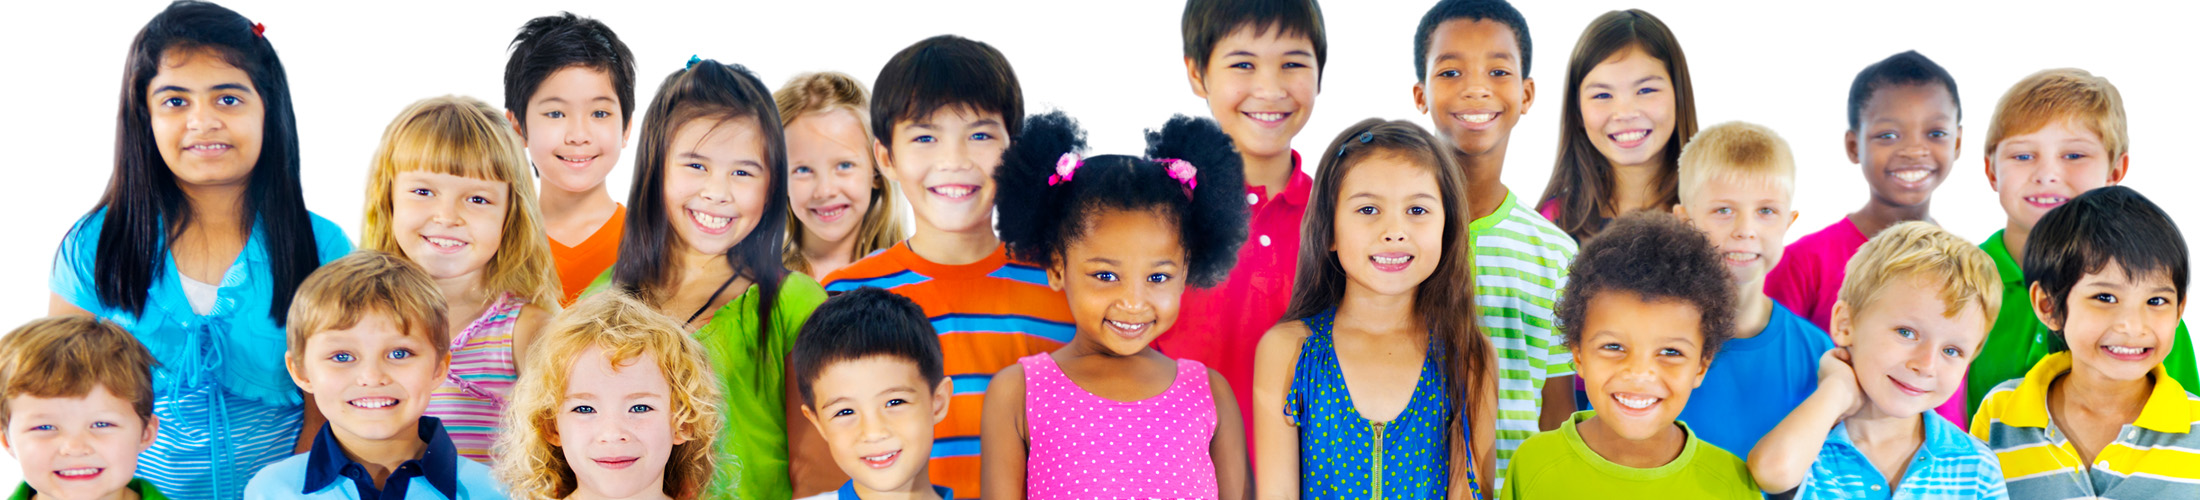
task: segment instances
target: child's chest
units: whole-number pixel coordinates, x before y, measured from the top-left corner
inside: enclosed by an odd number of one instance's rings
[[[1858,450],[1886,482],[1885,486],[1892,492],[1899,487],[1919,447],[1919,443],[1890,443],[1874,445],[1858,443]]]
[[[1100,398],[1120,402],[1135,402],[1158,396],[1175,384],[1178,370],[1175,361],[1156,355],[1152,356],[1135,356],[1116,358],[1096,356],[1078,357],[1056,361],[1064,375],[1080,389]]]
[[[1339,371],[1343,378],[1354,408],[1362,417],[1372,421],[1387,422],[1401,414],[1409,405],[1419,384],[1427,348],[1426,335],[1354,335],[1339,331],[1334,340]]]

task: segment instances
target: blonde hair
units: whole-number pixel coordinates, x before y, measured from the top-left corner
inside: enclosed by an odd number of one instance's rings
[[[155,409],[151,370],[158,360],[125,329],[110,322],[85,316],[57,316],[34,320],[0,337],[0,428],[5,428],[12,418],[11,400],[19,396],[50,398],[73,398],[87,396],[95,387],[104,387],[114,396],[130,403],[140,419],[150,420]]]
[[[2001,308],[2002,284],[1993,260],[1980,248],[1929,222],[1911,221],[1895,225],[1872,237],[1848,263],[1839,298],[1854,310],[1866,307],[1891,286],[1908,286],[1913,279],[1942,285],[1939,297],[1944,305],[1943,317],[1954,317],[1974,303],[1981,307],[1986,322],[1985,327],[1989,331]]]
[[[371,161],[360,247],[403,255],[392,229],[394,182],[400,172],[421,171],[507,183],[509,195],[501,240],[496,251],[481,273],[483,286],[493,291],[514,294],[540,307],[555,308],[562,296],[525,150],[500,111],[475,98],[452,95],[423,99],[410,105],[388,125]]]
[[[2128,149],[2125,113],[2119,90],[2106,79],[2077,68],[2060,68],[2039,71],[2021,80],[2010,88],[1998,101],[1988,131],[1985,153],[1989,159],[1993,159],[2000,142],[2012,136],[2034,133],[2048,125],[2067,120],[2098,135],[2108,154],[2107,160],[2112,162],[2126,153]]]
[[[397,324],[401,335],[422,334],[429,339],[439,359],[448,360],[449,338],[446,303],[440,290],[428,274],[411,262],[395,254],[377,250],[361,249],[322,265],[301,283],[287,316],[288,353],[294,358],[302,356],[308,339],[314,334],[353,327],[368,314],[387,314]]]
[[[558,414],[576,358],[592,347],[600,348],[614,367],[648,354],[667,378],[673,434],[688,441],[674,446],[665,470],[664,493],[679,500],[699,497],[712,478],[717,462],[716,441],[724,419],[719,411],[723,397],[702,346],[673,321],[628,294],[614,289],[587,296],[556,317],[533,349],[509,400],[502,421],[504,428],[496,440],[495,475],[509,486],[512,498],[557,499],[570,495],[579,485],[561,447],[552,443]]]
[[[1683,148],[1678,160],[1680,181],[1678,186],[1679,198],[1684,204],[1692,200],[1705,184],[1713,180],[1733,181],[1746,179],[1766,181],[1779,188],[1792,200],[1794,192],[1795,164],[1790,146],[1776,133],[1763,125],[1731,120],[1702,130]]]
[[[836,72],[816,72],[797,75],[773,94],[784,127],[810,113],[843,110],[853,113],[862,124],[865,146],[876,140],[871,136],[868,109],[868,94],[860,83],[847,74]],[[874,163],[870,197],[866,215],[858,226],[853,258],[859,259],[875,251],[893,246],[902,239],[904,231],[899,220],[895,215],[896,193],[891,183]],[[791,201],[787,215],[787,236],[782,258],[785,268],[810,274],[812,270],[803,255],[802,236],[806,228],[795,214],[796,210]],[[867,149],[862,156],[869,162],[871,158]]]

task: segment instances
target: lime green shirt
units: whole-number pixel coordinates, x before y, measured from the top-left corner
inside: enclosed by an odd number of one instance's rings
[[[138,493],[141,500],[167,500],[167,497],[160,493],[154,485],[141,479],[133,478],[125,487]],[[9,500],[32,500],[36,495],[36,491],[26,482],[20,485],[9,498]]]
[[[1575,413],[1558,429],[1537,434],[1523,442],[1513,456],[1497,498],[1506,500],[1596,498],[1671,498],[1759,500],[1763,498],[1744,461],[1728,452],[1700,439],[1686,424],[1676,421],[1688,438],[1679,456],[1668,464],[1653,468],[1635,468],[1613,463],[1591,450],[1583,440],[1576,427],[1594,415],[1594,409]]]
[[[2019,262],[2009,254],[2001,231],[1997,231],[1980,246],[1994,261],[2003,285],[2001,308],[1977,356],[1971,364],[1967,377],[1966,418],[1974,418],[1985,396],[2003,382],[2022,378],[2041,360],[2050,354],[2069,350],[2062,337],[2042,323],[2034,312],[2027,283]],[[2184,387],[2200,387],[2200,370],[2196,370],[2192,343],[2185,324],[2181,320],[2176,328],[2173,347],[2162,364],[2166,371]]]

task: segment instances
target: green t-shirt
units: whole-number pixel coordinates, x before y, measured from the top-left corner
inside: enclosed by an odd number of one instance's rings
[[[1980,246],[1994,261],[2003,285],[2001,308],[1977,356],[1971,364],[1966,378],[1967,388],[1966,420],[1974,416],[1986,395],[2002,382],[2023,378],[2030,369],[2049,354],[2069,350],[2062,337],[2046,327],[2034,313],[2028,285],[2017,260],[2013,259],[2005,245],[2002,231],[1997,231]],[[2172,349],[2162,363],[2167,372],[2184,387],[2200,387],[2200,370],[2196,370],[2192,343],[2185,324],[2181,320],[2176,329]]]
[[[125,487],[138,493],[141,500],[167,500],[167,497],[160,493],[154,485],[141,479],[133,478]],[[9,500],[32,500],[36,495],[36,491],[26,482],[20,485],[9,498]]]
[[[710,359],[711,367],[720,379],[725,402],[721,410],[725,424],[718,438],[721,454],[718,468],[704,498],[788,498],[792,496],[785,415],[785,363],[801,325],[828,296],[813,278],[798,272],[789,274],[782,283],[772,308],[772,326],[767,337],[758,339],[756,310],[761,288],[752,285],[715,313],[710,322],[694,333]],[[591,295],[608,286],[611,272],[607,270],[582,295]]]
[[[1578,411],[1558,429],[1537,434],[1523,442],[1514,455],[1497,498],[1507,500],[1534,499],[1609,498],[1671,498],[1759,500],[1763,498],[1744,461],[1710,443],[1700,440],[1684,423],[1676,422],[1689,437],[1680,455],[1668,464],[1653,468],[1628,467],[1608,461],[1587,447],[1576,427],[1594,415],[1594,410]]]

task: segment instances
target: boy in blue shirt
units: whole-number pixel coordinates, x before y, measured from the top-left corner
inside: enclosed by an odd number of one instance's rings
[[[929,470],[934,426],[945,419],[953,392],[953,382],[946,377],[937,333],[922,309],[908,298],[875,287],[863,287],[829,299],[817,308],[798,336],[789,361],[802,399],[801,412],[823,436],[834,462],[852,478],[834,496],[842,500],[893,498],[935,500],[955,498],[951,490],[931,484]]]

